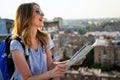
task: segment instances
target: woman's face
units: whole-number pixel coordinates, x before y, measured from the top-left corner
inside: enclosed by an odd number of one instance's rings
[[[32,23],[32,26],[36,27],[35,26],[38,28],[40,28],[44,26],[43,20],[44,16],[44,14],[38,5],[34,5],[33,8]]]

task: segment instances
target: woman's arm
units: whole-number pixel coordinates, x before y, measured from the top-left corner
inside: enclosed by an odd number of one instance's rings
[[[12,53],[12,57],[15,64],[20,73],[24,79],[25,80],[36,80],[40,79],[41,80],[45,80],[51,78],[49,75],[49,73],[45,73],[40,75],[37,75],[33,76],[30,70],[24,55],[24,53],[23,53],[18,50],[13,50]]]
[[[24,55],[25,54],[20,51],[16,49],[16,50],[11,51],[12,57],[15,64],[17,68],[22,76],[24,80],[47,80],[51,78],[63,76],[64,72],[65,73],[67,66],[63,64],[64,65],[60,64],[62,65],[58,65],[54,68],[53,69],[42,74],[36,75],[32,75],[31,71],[30,70]]]
[[[54,64],[52,57],[51,51],[50,48],[46,48],[47,61],[48,66],[48,70],[50,70],[54,68],[57,64]]]

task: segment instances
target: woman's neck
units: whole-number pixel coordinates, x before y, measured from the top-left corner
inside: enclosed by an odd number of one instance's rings
[[[38,50],[38,45],[39,43],[37,37],[36,39],[37,29],[35,29],[34,27],[30,29],[30,36],[31,44],[31,48],[36,51]]]
[[[30,30],[30,37],[31,39],[36,38],[37,30],[38,29],[32,28]]]

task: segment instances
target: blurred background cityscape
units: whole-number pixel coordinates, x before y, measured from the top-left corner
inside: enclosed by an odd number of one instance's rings
[[[84,0],[85,1],[79,0],[69,0],[70,4],[67,4],[68,1],[64,0],[65,1],[61,0],[59,4],[58,4],[57,0],[50,0],[54,2],[50,3],[45,0],[43,1],[41,0],[35,1],[39,3],[40,3],[44,9],[46,15],[44,21],[44,25],[43,30],[48,32],[51,36],[52,40],[54,41],[55,45],[51,50],[54,61],[62,61],[70,59],[84,44],[88,41],[92,43],[96,41],[97,40],[98,42],[96,46],[90,51],[82,65],[72,66],[68,69],[63,77],[54,79],[55,80],[120,80],[120,10],[119,12],[120,5],[119,7],[120,1],[118,0],[90,0],[92,1]],[[11,7],[12,8],[5,7],[5,11],[9,11],[10,12],[4,12],[3,8],[4,7],[0,6],[0,41],[2,41],[7,36],[12,33],[11,32],[13,27],[14,18],[11,14],[10,11],[13,11],[10,9],[15,9],[18,7],[16,7],[8,6]],[[17,1],[10,1],[9,4],[8,5],[15,2],[17,6],[22,2]],[[1,5],[5,5],[5,3],[8,3],[6,0],[4,0],[3,3],[0,3]],[[47,10],[45,5],[41,4],[47,4]],[[23,2],[28,2],[24,0],[23,0]],[[73,3],[77,4],[75,5],[71,4]],[[2,79],[0,75],[0,80]],[[59,6],[59,7],[55,7],[55,6]],[[51,17],[52,15],[52,19],[50,19]],[[62,4],[61,9],[60,7]],[[85,7],[84,8],[84,9],[81,8]],[[87,8],[90,7],[90,9]],[[97,9],[94,8],[97,7]],[[53,12],[52,10],[53,7]],[[78,11],[73,11],[76,10]],[[62,15],[65,14],[67,15]],[[58,16],[60,17],[55,17]]]
[[[51,37],[55,44],[54,48],[51,49],[52,53],[52,58],[53,56],[54,61],[62,61],[70,59],[75,53],[76,52],[88,41],[92,43],[96,40],[98,41],[97,45],[90,51],[82,65],[75,66],[71,66],[70,68],[63,77],[54,80],[119,80],[120,78],[120,18],[92,19],[88,19],[70,20],[66,20],[60,17],[55,17],[54,19],[50,20],[45,19],[44,21],[44,25],[43,30],[48,32],[51,36]],[[0,41],[2,41],[7,36],[10,34],[13,27],[13,21],[15,20],[1,18],[0,21]]]

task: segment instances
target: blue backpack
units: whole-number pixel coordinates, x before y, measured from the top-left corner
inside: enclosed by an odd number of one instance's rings
[[[14,40],[10,37],[13,35],[9,35],[8,37],[1,42],[0,43],[0,72],[1,70],[3,80],[10,80],[10,79],[13,74],[15,69],[14,68],[14,64],[12,58],[11,59],[9,53],[10,55],[10,44],[11,40]],[[14,39],[19,41],[25,51],[25,47],[21,40],[21,38],[18,37],[14,38]]]

